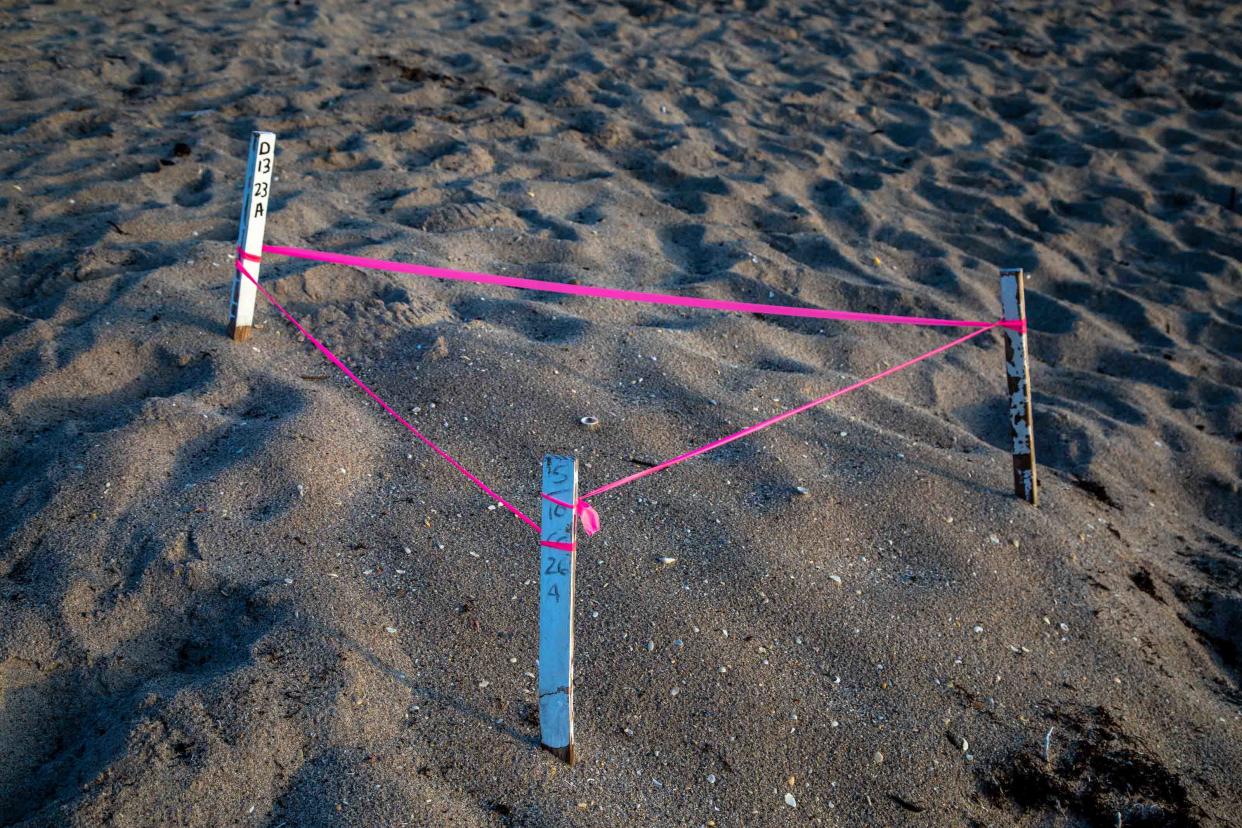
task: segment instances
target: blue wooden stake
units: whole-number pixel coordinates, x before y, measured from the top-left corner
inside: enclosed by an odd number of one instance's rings
[[[573,721],[574,574],[576,527],[573,510],[541,498],[540,608],[539,701],[541,740],[544,747],[567,763],[573,764],[575,757]],[[577,504],[577,465],[575,457],[548,455],[544,458],[542,474],[542,492],[566,503]]]

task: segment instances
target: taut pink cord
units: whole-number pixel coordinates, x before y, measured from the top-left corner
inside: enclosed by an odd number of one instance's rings
[[[576,504],[570,504],[544,494],[545,499],[574,511],[589,536],[599,531],[599,516],[587,500],[735,441],[928,359],[997,327],[1004,327],[1025,332],[1025,323],[1020,320],[986,322],[922,318],[742,303],[644,293],[440,269],[317,251],[264,245],[266,252],[347,265],[391,270],[441,278],[464,280],[520,288],[634,301],[755,313],[763,313],[897,324],[974,327],[978,329],[895,366],[656,465],[599,487],[581,496]],[[541,530],[537,523],[494,491],[405,419],[359,378],[329,349],[313,336],[246,270],[242,260],[260,262],[260,258],[238,248],[235,266],[277,310],[280,314],[366,394],[424,444],[536,532]],[[544,541],[545,546],[572,551],[572,545]]]
[[[334,264],[403,273],[426,277],[473,282],[514,288],[644,303],[736,312],[876,323],[948,327],[972,327],[984,329],[999,326],[1025,332],[1025,323],[1021,319],[996,322],[932,318],[741,302],[635,291],[586,285],[575,285],[549,281],[448,269],[300,248],[264,244],[262,252]]]
[[[995,321],[982,328],[874,375],[748,427],[651,467],[599,487],[583,495],[579,500],[586,500],[613,489],[660,471],[763,429],[897,372],[963,343],[1001,324]]]
[[[359,378],[329,349],[307,331],[246,269],[241,260],[258,261],[259,257],[248,254],[239,248],[235,266],[240,273],[252,282],[260,293],[309,341],[364,392],[425,445],[460,472],[480,489],[537,532],[541,529],[537,523],[498,494],[404,418]]]

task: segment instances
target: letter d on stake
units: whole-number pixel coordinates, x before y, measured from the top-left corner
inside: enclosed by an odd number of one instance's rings
[[[244,262],[248,272],[258,281],[263,243],[274,157],[275,135],[270,132],[254,131],[251,137],[245,190],[237,246],[252,258]],[[245,341],[252,331],[256,292],[255,285],[235,270],[232,284],[228,332],[235,341]]]
[[[1024,274],[1022,269],[1004,269],[1000,275],[1002,315],[1005,321],[1022,321],[1023,329],[1002,328],[1004,338],[1009,400],[1010,429],[1013,445],[1013,466],[1015,494],[1034,505],[1038,505],[1038,489],[1033,432],[1032,408],[1026,331],[1025,326]]]
[[[576,524],[574,511],[545,498],[541,498],[539,659],[538,683],[541,742],[549,751],[570,764],[575,761],[573,718],[574,579]],[[542,493],[568,504],[577,504],[577,463],[574,457],[546,455],[542,467]]]

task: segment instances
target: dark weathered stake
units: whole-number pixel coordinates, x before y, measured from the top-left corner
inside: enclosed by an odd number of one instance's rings
[[[573,714],[574,580],[576,525],[574,510],[541,497],[540,613],[539,630],[540,642],[538,680],[541,741],[544,747],[571,765],[575,760]],[[542,473],[542,492],[563,503],[577,504],[577,465],[574,457],[548,455],[544,459]]]
[[[1024,272],[1020,269],[1005,269],[1000,274],[1002,314],[1006,321],[1023,321],[1023,330],[1003,328],[1009,401],[1010,429],[1013,446],[1013,472],[1015,493],[1033,505],[1038,505],[1038,487],[1035,454],[1027,340],[1025,328]]]
[[[254,131],[251,138],[247,173],[237,246],[252,257],[261,257],[273,169],[275,133]],[[252,331],[255,302],[257,291],[255,285],[238,272],[234,271],[231,293],[228,332],[235,341],[245,341]],[[258,281],[261,262],[252,259],[244,262],[247,271]]]

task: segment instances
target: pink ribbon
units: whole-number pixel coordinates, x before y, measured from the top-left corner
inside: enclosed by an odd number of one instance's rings
[[[543,498],[572,511],[589,537],[600,530],[599,516],[587,499],[655,473],[737,440],[930,358],[996,327],[1006,328],[1026,334],[1025,320],[1001,320],[990,322],[912,317],[757,304],[646,293],[434,268],[303,249],[264,245],[265,252],[352,266],[390,270],[418,275],[601,298],[742,312],[909,325],[974,327],[979,329],[895,366],[656,465],[599,487],[583,495],[574,505],[545,494]],[[541,529],[536,522],[499,495],[405,419],[358,377],[329,349],[307,331],[245,268],[242,261],[259,262],[262,258],[238,248],[235,266],[279,313],[368,396],[430,449],[460,472],[476,486],[537,532]],[[574,552],[574,544],[555,541],[541,541],[542,546]]]
[[[588,536],[596,534],[600,529],[600,521],[598,513],[589,503],[580,499],[576,505],[565,502],[545,493],[541,497],[555,504],[572,510],[580,521],[582,527]]]
[[[239,247],[235,267],[242,275],[253,283],[259,292],[310,342],[329,360],[385,411],[412,433],[420,441],[456,469],[480,489],[537,532],[541,530],[537,523],[498,494],[404,418],[357,376],[329,349],[313,336],[246,270],[241,260],[260,261],[259,257],[248,254]]]
[[[433,267],[295,247],[264,245],[263,252],[326,263],[409,274],[418,276],[496,285],[513,288],[652,304],[719,310],[734,312],[826,319],[830,320],[925,326],[989,328],[997,325],[1025,331],[1021,319],[995,322],[907,316],[731,301],[697,297],[681,296],[575,284]]]
[[[651,467],[596,488],[582,496],[584,500],[658,472],[761,430],[902,370],[965,342],[1001,324],[996,322],[876,374],[755,424],[727,436],[723,437]]]

